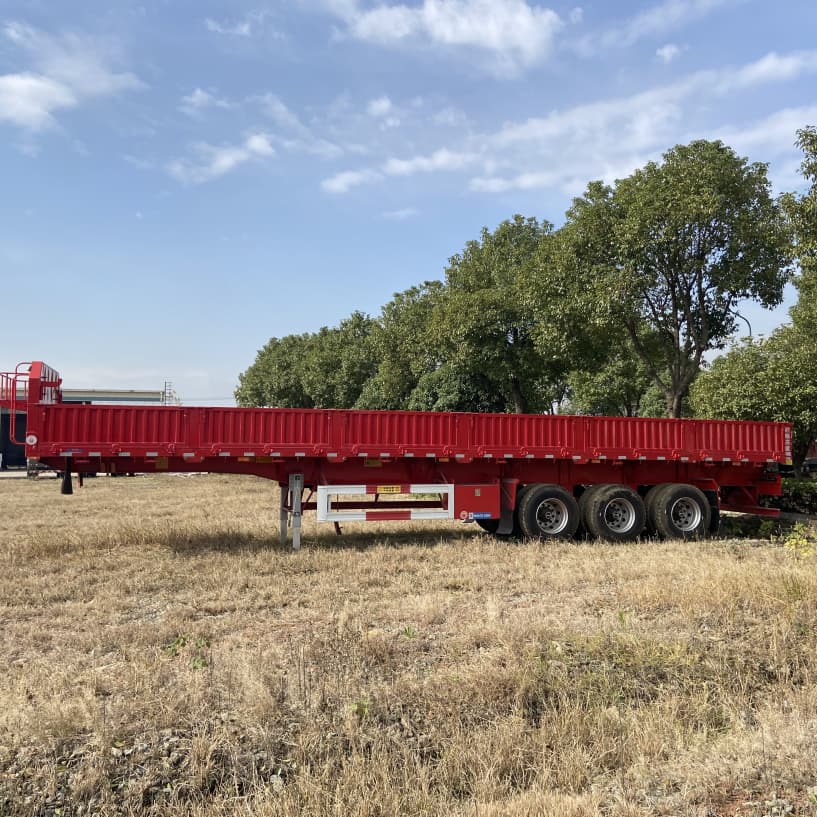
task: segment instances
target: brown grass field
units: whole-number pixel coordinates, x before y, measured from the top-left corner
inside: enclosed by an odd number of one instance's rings
[[[817,815],[817,558],[771,541],[720,539],[697,543],[649,541],[634,544],[498,542],[467,525],[351,525],[342,539],[307,515],[304,548],[297,554],[277,544],[277,486],[250,478],[165,476],[90,480],[72,496],[60,496],[57,481],[0,480],[0,815],[325,816],[425,815],[524,816],[671,815],[783,817],[788,814]]]

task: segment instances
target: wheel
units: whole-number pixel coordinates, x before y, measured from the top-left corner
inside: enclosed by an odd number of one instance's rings
[[[598,538],[616,542],[621,542],[636,539],[644,530],[646,519],[646,509],[643,501],[637,493],[626,485],[599,485],[584,504],[583,522],[590,534]]]
[[[668,487],[672,487],[673,483],[662,483],[651,486],[646,493],[644,499],[646,510],[646,529],[651,534],[658,534],[655,522],[655,498],[661,491]]]
[[[593,496],[605,485],[599,484],[595,484],[586,488],[579,497],[578,502],[580,521],[580,531],[588,535],[592,535],[587,525],[586,519],[587,511],[587,507]]]
[[[523,534],[519,522],[518,511],[522,499],[526,491],[529,486],[525,485],[518,488],[516,496],[516,506],[514,510],[513,521],[513,529],[511,533],[497,533],[500,519],[481,519],[475,520],[479,526],[488,533],[501,539],[516,538],[520,538]]]
[[[578,504],[575,498],[560,486],[543,484],[533,484],[527,488],[518,505],[517,515],[522,532],[526,537],[543,539],[554,538],[572,538],[577,531],[580,519]]]
[[[691,485],[683,484],[667,484],[650,491],[647,496],[648,504],[648,514],[651,524],[659,535],[668,539],[688,539],[702,537],[708,532],[711,520],[711,508],[703,492]]]
[[[720,525],[720,511],[718,501],[718,492],[713,490],[708,490],[703,492],[709,504],[710,510],[710,522],[707,530],[708,536],[714,536],[719,533]]]

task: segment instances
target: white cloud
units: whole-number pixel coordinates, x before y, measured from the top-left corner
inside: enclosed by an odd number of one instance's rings
[[[56,124],[54,113],[76,107],[86,100],[95,97],[114,96],[122,92],[143,88],[144,84],[132,73],[114,71],[109,65],[116,57],[115,50],[111,44],[71,34],[54,37],[27,25],[11,22],[2,27],[2,35],[18,48],[27,53],[32,67],[22,72],[0,75],[0,119],[33,131],[41,130]]]
[[[274,143],[289,152],[304,153],[320,157],[324,159],[331,159],[340,157],[345,153],[344,149],[337,145],[327,140],[311,136],[304,138],[288,138],[280,136],[271,136]]]
[[[575,44],[579,53],[589,56],[606,49],[631,47],[637,41],[651,37],[659,37],[676,30],[696,20],[701,19],[720,8],[729,5],[733,5],[742,0],[663,0],[665,1],[644,10],[620,24],[604,31],[588,35]]]
[[[321,184],[322,189],[326,192],[337,194],[343,194],[355,187],[365,184],[380,180],[382,177],[377,171],[370,169],[366,169],[358,171],[344,171],[324,180]]]
[[[224,20],[220,21],[209,17],[204,20],[204,26],[210,32],[226,36],[248,38],[262,32],[268,35],[272,34],[275,38],[282,38],[283,34],[269,28],[266,24],[267,18],[271,16],[267,10],[250,11],[241,19],[233,21]]]
[[[419,173],[450,172],[464,169],[479,159],[478,154],[453,151],[446,148],[442,148],[429,155],[420,155],[407,159],[389,158],[379,167],[339,173],[323,181],[321,185],[326,192],[343,194],[355,187],[381,181],[386,177],[408,177]]]
[[[228,100],[217,97],[209,92],[197,87],[188,95],[182,98],[179,108],[183,113],[192,116],[197,116],[201,115],[203,111],[209,108],[215,108],[228,109],[234,106]]]
[[[7,23],[3,30],[6,37],[19,47],[29,52],[35,67],[41,74],[63,84],[79,96],[86,97],[113,95],[123,91],[144,88],[144,83],[130,72],[115,72],[109,65],[118,58],[117,50],[112,43],[88,38],[75,33],[66,33],[56,38],[29,26],[18,23]]]
[[[786,157],[794,154],[793,142],[796,129],[806,122],[817,120],[810,106],[780,113],[759,123],[718,130],[699,126],[701,110],[716,108],[718,99],[750,93],[760,85],[786,82],[817,72],[817,50],[787,54],[771,54],[745,65],[691,73],[681,79],[628,96],[608,98],[505,124],[494,132],[474,133],[472,124],[452,118],[453,131],[425,131],[425,140],[443,132],[448,145],[399,158],[392,147],[384,158],[365,167],[339,173],[322,182],[325,192],[344,193],[355,187],[388,179],[435,173],[474,174],[466,184],[472,192],[494,193],[551,188],[570,194],[580,193],[591,178],[611,181],[623,177],[675,144],[697,138],[722,138],[741,152],[763,156],[774,154],[763,138],[775,143]]]
[[[473,192],[502,193],[511,190],[524,190],[545,188],[560,183],[560,173],[549,171],[522,173],[510,178],[492,177],[477,177],[471,180],[469,187]]]
[[[462,169],[472,164],[479,158],[476,154],[453,151],[446,148],[442,148],[427,156],[417,156],[410,159],[389,158],[384,164],[382,170],[388,176],[409,176],[418,173],[425,173],[441,171],[453,171]]]
[[[656,56],[667,65],[680,55],[681,51],[680,47],[672,43],[668,43],[656,50]]]
[[[308,133],[308,128],[302,124],[297,115],[289,109],[281,99],[272,93],[266,93],[266,94],[249,98],[251,101],[257,103],[260,107],[262,112],[274,122],[279,127],[302,134]]]
[[[401,126],[401,119],[396,108],[388,96],[383,96],[370,100],[366,109],[368,116],[379,121],[379,128],[384,131]],[[416,108],[422,107],[422,99],[415,99],[411,107]]]
[[[689,102],[729,95],[765,84],[784,81],[817,71],[817,51],[780,56],[772,54],[741,67],[695,73],[677,82],[627,97],[615,98],[579,106],[504,126],[498,133],[485,138],[492,153],[504,157],[519,169],[508,175],[486,175],[471,179],[470,190],[497,193],[555,186],[574,194],[592,177],[610,181],[626,175],[649,159],[658,157],[668,146],[694,138],[721,138],[740,152],[762,151],[765,156],[776,143],[782,151],[791,151],[796,129],[809,120],[810,108],[781,112],[755,125],[723,129],[708,129],[703,133],[691,134],[683,130]]]
[[[368,10],[361,9],[356,2],[330,2],[329,9],[346,22],[346,33],[353,38],[386,46],[398,43],[426,43],[445,48],[481,48],[493,57],[484,65],[499,75],[515,75],[522,69],[540,62],[550,54],[555,36],[564,24],[557,12],[523,0],[423,0],[420,5],[380,5]]]
[[[246,19],[235,23],[221,22],[214,20],[211,18],[206,18],[204,24],[208,31],[215,33],[232,36],[249,37],[252,33],[252,29],[250,21]]]
[[[583,22],[584,16],[584,11],[582,7],[574,7],[570,12],[568,17],[570,24],[579,24]]]
[[[767,152],[791,149],[794,143],[795,133],[807,123],[817,122],[817,105],[783,109],[755,122],[752,126],[725,126],[714,130],[716,136],[728,144],[733,145],[741,152],[755,151],[760,148]]]
[[[47,77],[28,73],[0,75],[0,121],[8,121],[19,126],[33,130],[40,130],[54,124],[53,113],[61,109],[72,108],[78,104],[78,99],[71,89],[63,84]]]
[[[794,79],[805,73],[817,73],[817,51],[812,50],[793,53],[781,56],[773,52],[733,73],[726,73],[722,80],[720,87],[721,92],[727,92],[736,89],[748,88],[767,83]]]
[[[628,46],[640,39],[661,34],[678,28],[692,21],[703,17],[734,0],[665,0],[665,1],[636,15],[627,22],[619,32],[612,33],[610,37],[615,37],[617,45]]]
[[[805,183],[799,169],[802,157],[799,151],[794,149],[795,132],[807,123],[817,122],[817,104],[809,106],[783,109],[752,123],[740,125],[724,125],[713,129],[709,137],[718,138],[731,146],[740,154],[760,155],[765,159],[776,159],[770,176],[778,190],[789,190],[801,188]]]
[[[258,132],[249,134],[241,144],[217,146],[202,142],[193,145],[194,159],[179,159],[167,164],[167,170],[172,176],[183,183],[200,184],[222,176],[239,166],[253,159],[271,157],[275,152],[269,134]]]
[[[274,150],[267,135],[262,133],[257,133],[249,135],[245,142],[247,149],[253,154],[261,156],[269,156],[274,154]]]
[[[460,127],[468,124],[468,119],[466,115],[462,110],[448,106],[438,111],[431,117],[431,121],[436,125],[448,127]]]
[[[791,79],[806,74],[817,73],[817,50],[779,57],[773,53],[743,67],[693,73],[675,83],[662,86],[627,97],[613,98],[554,112],[544,117],[534,117],[520,123],[511,123],[503,127],[493,139],[499,146],[535,142],[543,144],[564,137],[587,144],[595,133],[604,133],[604,139],[616,133],[616,141],[631,148],[659,144],[670,135],[667,127],[680,121],[683,115],[683,103],[690,98],[723,95],[767,83]]]
[[[276,134],[271,137],[275,143],[290,152],[300,152],[327,158],[334,158],[342,155],[344,151],[336,144],[324,138],[315,135],[287,105],[277,96],[271,93],[250,97],[248,101],[258,105],[262,113],[267,117],[282,131],[287,135]]]
[[[405,208],[381,213],[382,219],[393,221],[403,221],[413,217],[418,213],[417,209],[412,207]]]
[[[367,113],[374,118],[382,118],[388,115],[393,110],[393,105],[388,96],[382,96],[375,99],[370,100],[367,106]]]

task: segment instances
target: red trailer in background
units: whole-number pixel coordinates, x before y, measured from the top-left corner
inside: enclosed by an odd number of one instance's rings
[[[668,538],[701,536],[716,529],[720,508],[773,516],[778,512],[760,506],[760,496],[781,493],[780,466],[791,464],[791,426],[785,423],[548,415],[521,415],[354,410],[85,405],[63,403],[59,373],[38,361],[0,376],[0,405],[26,413],[26,455],[65,473],[63,491],[71,492],[70,473],[188,472],[251,474],[273,480],[281,486],[281,533],[285,541],[287,524],[293,527],[293,546],[299,547],[301,512],[314,508],[320,521],[446,519],[474,522],[498,536],[571,537],[581,528],[597,537],[618,541],[638,538],[646,529]]]

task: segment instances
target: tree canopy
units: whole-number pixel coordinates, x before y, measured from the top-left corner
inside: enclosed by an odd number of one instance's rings
[[[471,373],[473,381],[496,393],[498,398],[491,402],[505,410],[521,413],[549,408],[548,387],[563,374],[546,365],[546,361],[536,348],[534,340],[538,315],[524,297],[524,281],[533,274],[539,245],[552,231],[552,225],[517,215],[511,220],[502,222],[493,233],[483,228],[480,240],[468,242],[463,252],[451,258],[445,273],[445,287],[439,302],[431,317],[432,336],[452,365],[451,372]]]
[[[255,361],[239,378],[239,386],[235,394],[239,406],[313,407],[349,407],[355,404],[366,384],[376,371],[375,335],[379,328],[376,322],[359,312],[355,312],[335,328],[323,327],[317,332],[271,339],[257,354]]]
[[[735,331],[741,300],[752,299],[769,308],[780,303],[791,263],[790,237],[782,207],[772,198],[764,164],[747,162],[720,142],[697,141],[665,152],[662,163],[651,162],[611,187],[594,181],[568,212],[565,234],[568,252],[574,257],[580,295],[586,302],[588,291],[600,300],[597,307],[614,326],[623,328],[630,344],[663,394],[669,416],[680,416],[683,400],[700,368],[705,352],[722,348]],[[644,343],[644,328],[661,343]]]
[[[798,302],[790,309],[791,323],[778,328],[766,339],[746,339],[714,362],[709,370],[701,375],[692,390],[692,404],[697,416],[723,418],[792,421],[794,430],[793,451],[795,464],[801,463],[811,443],[817,440],[817,344],[817,130],[808,127],[799,133],[798,143],[805,154],[801,169],[811,188],[801,196],[787,195],[786,206],[793,224],[799,272],[794,281],[798,291]]]

